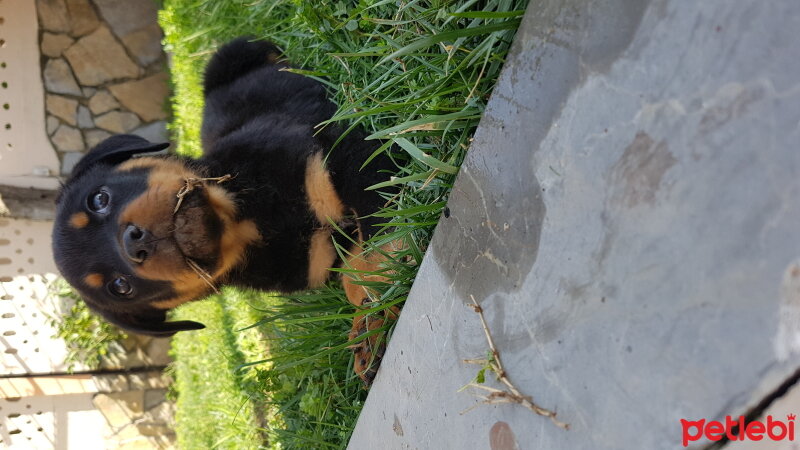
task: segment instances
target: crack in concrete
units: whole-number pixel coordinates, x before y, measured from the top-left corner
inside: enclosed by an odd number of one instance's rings
[[[744,413],[745,423],[749,423],[760,418],[774,402],[778,400],[788,393],[790,389],[796,385],[800,380],[800,366],[790,376],[753,406]],[[703,450],[718,450],[723,448],[729,444],[730,440],[726,434],[722,434],[722,439],[707,445],[701,448]],[[731,429],[731,434],[736,435],[739,431],[737,425]]]

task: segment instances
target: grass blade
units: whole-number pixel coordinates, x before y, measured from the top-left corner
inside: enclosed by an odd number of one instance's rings
[[[411,53],[444,41],[451,41],[459,38],[480,35],[500,31],[515,29],[519,26],[521,19],[512,19],[512,20],[480,26],[447,32],[440,33],[430,37],[422,38],[401,48],[380,60],[376,65],[381,65],[388,61]]]
[[[410,155],[415,159],[430,167],[449,174],[455,174],[458,172],[458,168],[449,164],[440,161],[429,154],[424,152],[408,140],[404,138],[396,138],[394,141]]]

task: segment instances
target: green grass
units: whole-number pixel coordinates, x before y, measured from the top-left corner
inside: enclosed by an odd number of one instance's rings
[[[222,295],[215,295],[201,302],[185,305],[175,315],[176,319],[184,318],[199,321],[207,325],[206,329],[189,333],[179,333],[173,338],[172,355],[175,361],[169,368],[175,380],[173,391],[177,392],[176,413],[178,443],[180,448],[189,449],[212,448],[233,449],[258,448],[265,439],[261,427],[269,417],[268,408],[260,385],[253,374],[236,370],[248,359],[264,353],[263,338],[258,329],[237,331],[253,323],[255,309],[250,306],[270,300],[259,295],[224,288]]]
[[[277,43],[302,73],[324,82],[340,109],[331,120],[364,127],[371,138],[385,141],[378,151],[388,152],[398,165],[396,177],[372,188],[400,187],[400,191],[377,216],[385,219],[386,230],[366,246],[377,247],[392,240],[403,240],[405,248],[391,257],[389,283],[373,286],[380,292],[375,311],[404,302],[445,203],[527,4],[527,0],[441,1],[376,0],[313,2],[294,0],[165,0],[160,17],[167,50],[172,53],[173,113],[172,131],[178,140],[178,152],[194,155],[200,154],[199,134],[202,106],[201,79],[203,68],[217,46],[245,33]],[[323,290],[278,301],[263,301],[252,319],[268,338],[269,353],[221,352],[235,358],[219,359],[220,352],[177,339],[174,352],[179,365],[193,352],[202,353],[206,365],[217,365],[219,379],[229,397],[226,411],[208,420],[200,406],[178,416],[178,436],[199,433],[198,428],[221,439],[232,436],[233,429],[215,430],[207,421],[235,423],[239,406],[267,402],[270,417],[264,432],[270,446],[286,448],[345,447],[366,394],[351,369],[353,361],[345,341],[355,309],[346,302],[339,286],[334,282]],[[187,397],[199,380],[181,385],[179,372],[178,398]],[[240,423],[244,435],[255,436],[246,420]],[[185,406],[203,399],[195,398],[180,402]],[[246,363],[236,372],[233,361]],[[213,381],[199,389],[214,390]]]
[[[347,346],[347,334],[351,324],[353,309],[335,287],[283,299],[262,310],[264,317],[260,324],[269,328],[271,348],[268,361],[252,361],[258,378],[269,398],[275,418],[268,432],[271,443],[280,443],[283,448],[337,448],[347,443],[367,392],[352,370],[352,363]]]

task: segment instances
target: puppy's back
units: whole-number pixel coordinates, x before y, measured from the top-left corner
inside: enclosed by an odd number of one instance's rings
[[[250,37],[246,36],[235,39],[221,47],[211,60],[206,69],[204,79],[204,91],[206,96],[215,89],[230,83],[256,69],[279,62],[281,53],[275,45],[266,41],[257,41]]]

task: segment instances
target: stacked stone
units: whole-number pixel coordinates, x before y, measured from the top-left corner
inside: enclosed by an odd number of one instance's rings
[[[47,132],[62,161],[62,174],[69,174],[84,152],[112,134],[133,133],[154,141],[167,141],[165,120],[167,116],[168,79],[165,57],[161,47],[162,34],[157,22],[157,9],[153,0],[36,0],[40,27],[40,43],[46,99]]]
[[[108,354],[101,358],[100,369],[111,371],[122,369],[136,371],[128,374],[117,374],[109,373],[93,376],[99,392],[93,398],[94,405],[105,417],[113,434],[105,437],[107,448],[172,448],[175,440],[174,425],[175,405],[165,397],[172,380],[162,372],[156,370],[141,372],[136,369],[150,367],[163,366],[173,362],[168,354],[170,347],[170,339],[135,335],[130,335],[118,345],[112,346]]]

